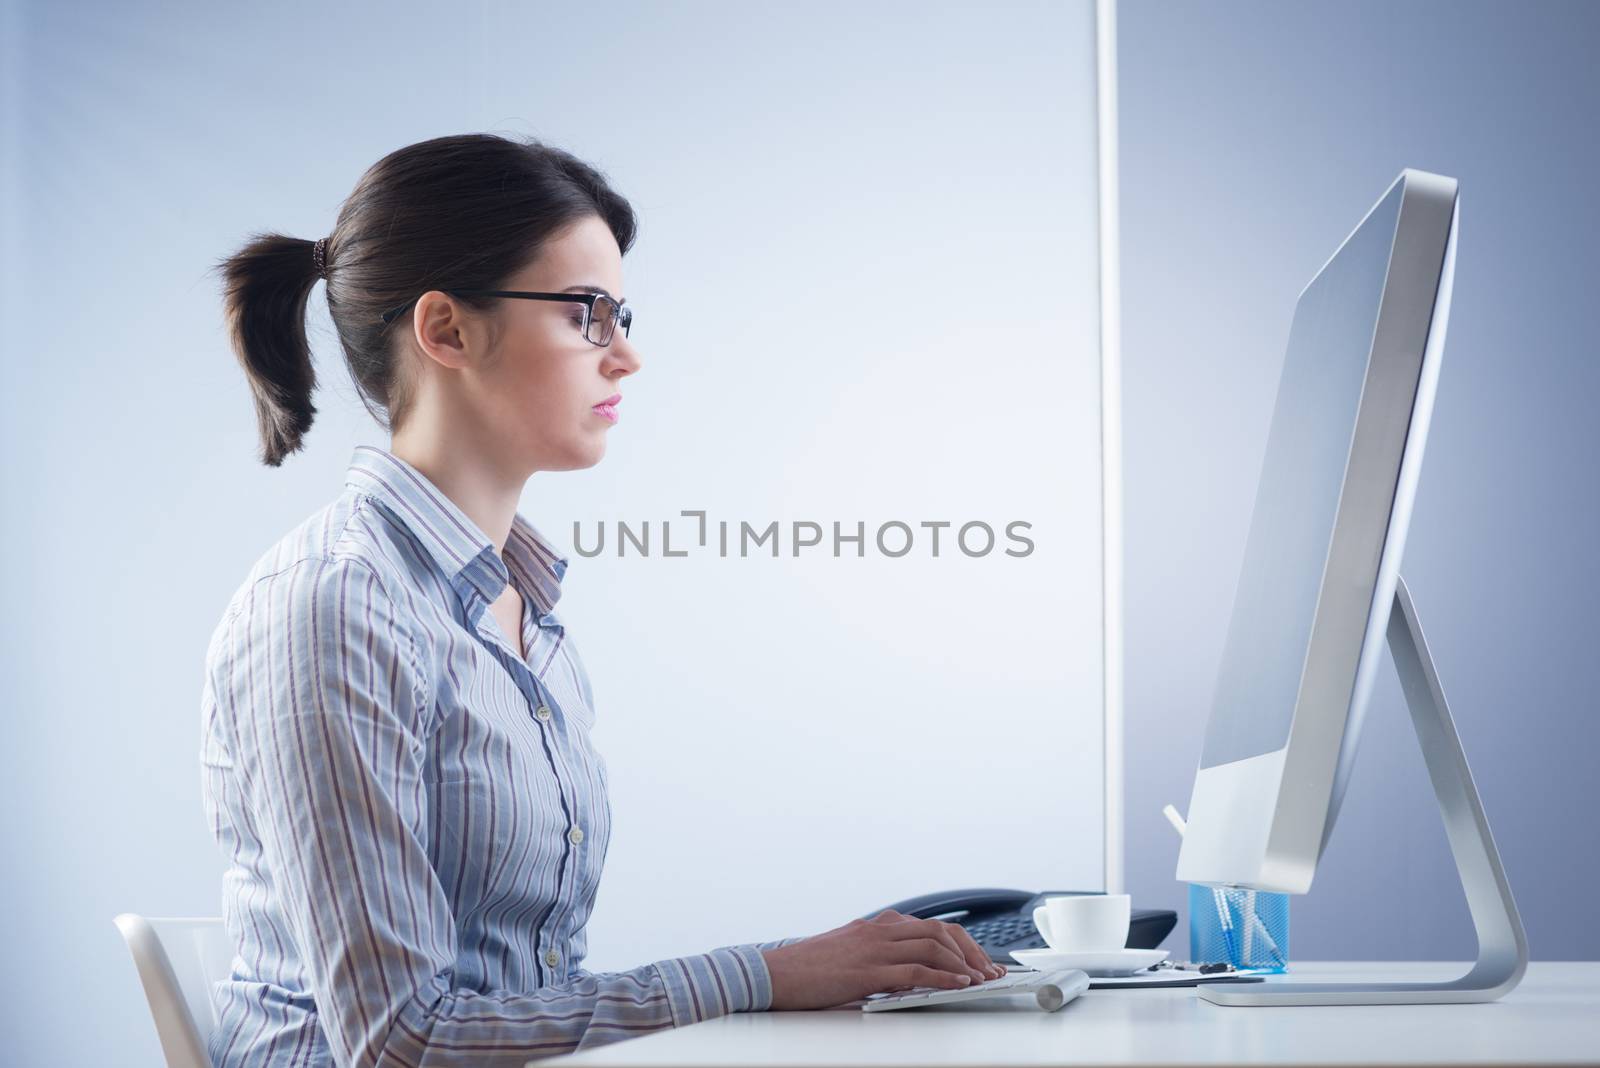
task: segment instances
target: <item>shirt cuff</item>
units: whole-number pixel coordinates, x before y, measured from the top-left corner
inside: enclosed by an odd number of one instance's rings
[[[768,1011],[772,1000],[771,977],[758,944],[743,944],[718,948],[707,953],[663,960],[652,965],[663,981],[675,1027],[681,1027],[731,1013]]]

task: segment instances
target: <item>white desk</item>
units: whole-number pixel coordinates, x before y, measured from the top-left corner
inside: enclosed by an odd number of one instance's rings
[[[973,1005],[866,1014],[855,1008],[808,1012],[736,1013],[684,1028],[668,1029],[589,1051],[529,1062],[534,1066],[639,1068],[665,1066],[785,1066],[789,1068],[842,1068],[888,1066],[1098,1065],[1600,1064],[1600,962],[1531,963],[1521,984],[1506,998],[1487,1004],[1399,1006],[1220,1007],[1197,999],[1193,988],[1088,991],[1055,1013],[1003,1004],[1001,999]],[[1463,973],[1466,965],[1434,962],[1365,964],[1343,962],[1292,964],[1295,977],[1323,981],[1370,977],[1397,981],[1450,977]]]

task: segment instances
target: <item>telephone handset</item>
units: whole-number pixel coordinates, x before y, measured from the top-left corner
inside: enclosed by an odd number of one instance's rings
[[[1064,890],[1032,891],[997,888],[972,888],[931,893],[908,899],[886,907],[915,918],[944,918],[963,926],[991,959],[1004,963],[1013,963],[1009,953],[1019,949],[1042,948],[1046,944],[1032,922],[1033,909],[1047,897],[1095,893],[1099,891]],[[1177,913],[1171,910],[1133,909],[1131,915],[1127,948],[1157,948],[1176,925]],[[875,916],[881,909],[868,914],[865,919]]]

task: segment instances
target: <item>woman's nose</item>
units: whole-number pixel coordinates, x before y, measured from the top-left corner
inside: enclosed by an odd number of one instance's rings
[[[641,360],[638,350],[619,332],[613,336],[609,349],[609,354],[615,364],[627,373],[632,373],[638,370],[641,365]]]

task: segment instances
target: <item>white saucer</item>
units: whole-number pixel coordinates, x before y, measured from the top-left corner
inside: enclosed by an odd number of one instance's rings
[[[1069,968],[1082,970],[1091,976],[1125,976],[1150,966],[1168,957],[1169,951],[1158,949],[1129,949],[1089,952],[1063,952],[1048,948],[1015,950],[1010,954],[1017,962],[1039,970]]]

